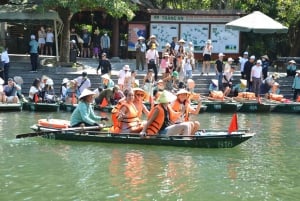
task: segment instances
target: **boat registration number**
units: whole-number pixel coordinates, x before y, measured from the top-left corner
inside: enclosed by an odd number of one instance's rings
[[[233,147],[233,145],[232,141],[218,141],[218,148],[229,148]]]

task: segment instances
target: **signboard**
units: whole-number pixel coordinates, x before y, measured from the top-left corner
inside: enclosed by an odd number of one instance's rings
[[[172,41],[172,37],[178,37],[179,30],[178,32],[179,25],[178,24],[174,24],[156,23],[151,23],[150,27],[150,31],[151,35],[155,35],[158,43],[159,43],[159,46],[157,48],[157,49],[160,53],[165,47],[166,42],[167,43],[171,43]]]
[[[138,37],[143,36],[146,40],[146,25],[144,24],[129,24],[128,27],[128,51],[136,51],[135,49],[135,45],[138,39]]]
[[[151,15],[151,22],[189,22],[208,23],[226,23],[238,18],[238,16],[220,15],[179,15],[173,14],[175,15]]]
[[[209,25],[207,24],[181,24],[180,39],[182,38],[183,39],[188,43],[188,42],[192,42],[194,46],[194,51],[197,53],[202,52],[203,47],[205,46],[205,42],[209,39]]]
[[[229,29],[225,29],[225,24],[211,24],[211,37],[213,48],[213,53],[221,53],[219,52],[226,53],[238,53],[239,51],[239,35],[240,37],[239,31],[237,31]]]

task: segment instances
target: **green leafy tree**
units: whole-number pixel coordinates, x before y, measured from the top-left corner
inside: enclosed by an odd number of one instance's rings
[[[118,18],[125,16],[130,20],[134,17],[134,12],[137,8],[135,4],[134,4],[129,0],[44,0],[40,7],[43,9],[51,9],[57,11],[64,24],[61,35],[62,37],[62,42],[60,50],[60,62],[69,62],[69,56],[70,26],[70,22],[74,14],[80,11],[87,10],[99,9],[104,9],[107,13],[113,17]]]

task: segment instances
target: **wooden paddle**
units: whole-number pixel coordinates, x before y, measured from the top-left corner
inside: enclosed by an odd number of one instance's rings
[[[50,133],[54,133],[68,131],[84,131],[101,129],[105,126],[91,126],[89,127],[77,127],[71,128],[59,129],[45,130],[41,130],[34,132],[30,133],[20,134],[16,135],[17,140],[19,138],[33,137],[45,135]]]

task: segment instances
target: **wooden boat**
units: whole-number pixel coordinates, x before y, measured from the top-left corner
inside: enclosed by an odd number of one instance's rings
[[[207,112],[237,112],[240,108],[242,105],[242,104],[237,102],[223,101],[214,101],[206,100],[201,103],[206,106],[207,106],[206,111]]]
[[[31,111],[41,111],[52,112],[59,111],[60,107],[60,104],[56,103],[40,103],[28,102],[23,104],[23,109]]]
[[[0,103],[0,111],[21,111],[22,109],[22,104],[21,102],[19,103]]]
[[[61,104],[60,105],[60,110],[63,110],[69,112],[73,112],[77,106],[79,104],[67,104],[63,103]]]
[[[59,140],[80,141],[91,142],[114,143],[128,144],[151,145],[155,145],[172,146],[183,147],[206,148],[231,148],[236,146],[249,139],[256,134],[247,130],[240,130],[233,132],[229,135],[228,131],[222,130],[207,130],[199,135],[190,137],[191,136],[171,136],[167,137],[153,136],[144,136],[129,134],[114,134],[107,131],[85,131],[80,129],[63,131],[64,129],[59,130],[36,126],[31,127],[33,130],[38,132],[45,138]]]
[[[300,113],[300,103],[296,102],[291,102],[293,103],[278,103],[273,105],[275,105],[273,110],[272,111],[272,112],[285,113]]]
[[[252,102],[243,102],[242,105],[238,111],[238,112],[251,113],[251,112],[258,113],[262,113],[271,112],[274,108],[274,104],[264,103],[262,103],[260,104],[255,101],[250,101]]]

